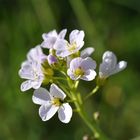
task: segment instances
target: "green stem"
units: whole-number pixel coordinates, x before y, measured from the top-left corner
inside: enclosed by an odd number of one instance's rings
[[[83,107],[81,106],[76,102],[74,102],[75,105],[78,111],[78,113],[81,118],[87,126],[91,131],[93,134],[94,138],[95,138],[99,140],[109,140],[97,126],[95,122],[94,124],[88,117]]]
[[[92,119],[90,119],[87,115],[85,110],[84,109],[81,97],[81,96],[80,92],[79,95],[77,91],[78,83],[80,82],[76,81],[76,82],[71,80],[68,76],[67,78],[68,84],[70,90],[68,91],[66,91],[65,86],[64,88],[61,84],[63,90],[68,94],[70,98],[73,102],[79,115],[84,122],[91,131],[93,134],[94,138],[102,140],[108,140],[108,139],[98,127],[96,123],[97,122],[93,122]],[[90,96],[95,93],[98,89],[100,87],[96,86],[89,95]]]
[[[74,88],[77,89],[79,84],[79,81],[76,81],[75,84]]]
[[[86,114],[81,107],[82,106],[78,106],[80,105],[75,102],[75,107],[76,105],[77,110],[79,110],[78,113],[79,115],[87,126],[88,126],[91,131],[93,132],[94,138],[99,138],[100,135],[99,134],[97,130],[92,124],[88,118]]]
[[[96,86],[85,98],[85,100],[86,100],[98,91],[99,87],[100,86]]]
[[[66,81],[66,78],[60,77],[53,77],[54,80],[62,80]]]
[[[77,99],[76,100],[74,103],[74,104],[76,108],[77,111],[78,109],[78,113],[81,118],[87,126],[91,131],[93,134],[94,138],[102,140],[108,140],[108,139],[103,133],[97,126],[96,123],[95,124],[92,120],[91,121],[87,115],[85,109],[84,111],[83,103],[82,105],[80,101],[79,103],[78,97],[77,90],[76,92],[77,88],[76,83],[73,82],[74,86],[71,85],[70,90],[71,88],[71,95],[73,99]],[[92,91],[89,96],[90,96],[96,92],[99,88],[99,86],[96,86]]]

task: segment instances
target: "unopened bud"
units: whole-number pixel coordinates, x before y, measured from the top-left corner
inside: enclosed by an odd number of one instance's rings
[[[49,65],[55,65],[53,64],[57,63],[57,58],[54,56],[50,54],[49,56],[48,54],[48,61]]]

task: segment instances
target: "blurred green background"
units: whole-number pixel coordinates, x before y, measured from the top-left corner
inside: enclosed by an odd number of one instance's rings
[[[53,29],[57,29],[59,31],[64,28],[67,28],[69,32],[74,29],[80,29],[84,30],[86,35],[85,40],[85,47],[92,46],[96,49],[92,57],[97,60],[98,64],[101,62],[102,53],[106,50],[110,50],[116,53],[119,60],[125,60],[128,62],[128,66],[126,70],[110,77],[106,84],[98,93],[98,94],[92,97],[87,104],[89,112],[100,111],[100,120],[99,124],[101,128],[111,140],[131,140],[140,136],[140,66],[139,62],[140,60],[140,0],[0,0],[0,140],[78,140],[82,140],[82,136],[89,133],[88,128],[83,123],[77,114],[74,114],[71,122],[66,125],[58,121],[57,115],[48,122],[42,122],[38,114],[38,106],[32,103],[31,98],[33,90],[28,91],[24,94],[21,93],[20,88],[21,80],[18,75],[18,71],[20,68],[21,62],[26,59],[26,54],[30,48],[35,46],[43,41],[41,37],[42,33],[47,32]],[[87,84],[80,82],[84,85],[82,90],[86,92],[90,90],[93,86],[92,81]]]

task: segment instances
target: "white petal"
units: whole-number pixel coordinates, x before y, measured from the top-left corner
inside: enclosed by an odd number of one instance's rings
[[[63,100],[66,96],[66,95],[57,85],[53,84],[51,84],[50,89],[50,95],[55,98],[59,98]]]
[[[47,106],[49,105],[42,105],[39,109],[39,114],[42,120],[42,121],[46,121],[50,119],[54,116],[57,111],[59,107],[57,106],[51,105]]]
[[[20,69],[18,73],[21,78],[26,79],[30,79],[32,77],[27,73],[26,72],[26,71],[22,69]]]
[[[58,113],[58,118],[59,118],[61,122],[65,123],[69,123],[70,119],[71,121],[72,114],[72,110],[71,106],[67,103],[65,103],[59,108]]]
[[[36,77],[33,81],[32,79],[32,85],[34,89],[38,89],[41,85],[44,79],[44,75],[40,73],[37,77],[37,79]]]
[[[20,77],[24,79],[33,79],[34,77],[32,70],[32,64],[28,61],[26,61],[22,63],[21,69],[20,69],[18,74],[19,74]]]
[[[38,46],[37,46],[34,48],[30,49],[30,50],[27,55],[27,59],[31,61],[35,61],[34,60],[38,62],[42,61],[41,60],[42,55],[44,55],[40,46],[39,44]]]
[[[67,44],[68,42],[66,40],[62,39],[58,39],[55,44],[54,47],[54,48],[56,51],[56,55],[60,57],[65,57],[71,54],[68,50],[67,48],[68,48]]]
[[[46,40],[42,42],[41,46],[44,48],[46,48],[51,49],[52,47],[52,50],[57,39],[56,37],[49,37],[45,39]]]
[[[87,48],[81,51],[81,57],[84,58],[88,57],[94,52],[94,48],[90,47]]]
[[[79,65],[80,67],[83,60],[81,57],[76,57],[78,58],[74,58],[70,63],[70,69],[73,71],[79,67]]]
[[[109,69],[113,68],[112,69],[116,67],[117,61],[116,55],[112,52],[110,51],[106,51],[103,55],[103,57],[102,58],[104,63],[106,63],[106,65],[109,65],[107,66],[111,68]]]
[[[31,80],[28,80],[22,83],[20,89],[21,87],[21,91],[23,91],[23,92],[28,90],[32,88],[32,84]]]
[[[41,81],[33,81],[32,84],[33,89],[37,89],[40,88],[43,80]]]
[[[58,39],[55,44],[54,47],[55,50],[66,50],[67,48],[67,41],[63,39]]]
[[[84,44],[84,40],[83,42],[84,36],[85,36],[84,31],[74,30],[70,33],[69,41],[70,39],[70,44],[75,43],[76,41],[77,46],[83,46]]]
[[[127,65],[127,62],[123,61],[120,61],[117,65],[113,72],[112,71],[111,75],[119,72],[125,69]]]
[[[63,29],[59,34],[58,36],[60,39],[64,39],[67,31],[67,29]]]
[[[95,69],[96,67],[96,63],[92,58],[88,57],[84,59],[83,60],[81,64],[81,66],[85,71],[89,69]]]
[[[45,41],[48,37],[57,37],[58,35],[56,31],[57,30],[53,30],[47,33],[43,33],[42,35],[42,37]]]
[[[110,77],[110,75],[112,72],[114,70],[105,63],[101,63],[99,67],[99,75],[102,79],[102,77],[107,78],[109,75]]]
[[[70,43],[73,44],[71,43],[75,42],[75,40],[77,36],[77,35],[79,32],[79,30],[75,29],[77,30],[74,30],[70,33],[69,38]]]
[[[33,95],[32,98],[32,99],[35,104],[44,105],[42,104],[47,104],[51,99],[50,95],[48,91],[49,90],[44,89],[46,88],[41,88],[40,86],[40,88],[35,90]]]
[[[117,64],[117,59],[114,53],[110,51],[106,51],[103,55],[103,56],[102,60],[103,58],[102,62],[99,67],[99,76],[102,77],[106,77],[110,76],[115,69]]]
[[[67,71],[68,76],[73,80],[75,80],[79,79],[79,76],[74,75],[74,74],[69,68]]]
[[[82,79],[88,81],[90,81],[94,79],[95,79],[96,73],[95,71],[90,69],[91,70],[87,70],[84,75],[79,79]]]
[[[64,58],[72,54],[73,53],[67,50],[57,50],[56,53],[57,56],[60,57]]]

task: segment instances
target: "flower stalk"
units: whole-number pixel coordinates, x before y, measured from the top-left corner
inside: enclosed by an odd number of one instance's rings
[[[39,110],[39,115],[42,121],[47,121],[53,117],[57,112],[59,120],[63,123],[69,123],[72,117],[74,110],[78,113],[80,117],[87,126],[91,131],[94,139],[103,140],[108,140],[108,139],[96,123],[96,121],[91,119],[87,114],[84,105],[87,99],[88,99],[98,91],[100,86],[104,86],[106,78],[121,71],[126,68],[127,62],[123,61],[117,62],[117,58],[115,54],[110,51],[106,51],[103,55],[102,62],[99,66],[99,73],[96,73],[96,61],[89,56],[94,52],[94,47],[89,47],[81,51],[80,51],[84,44],[84,39],[85,33],[81,30],[74,30],[70,33],[68,42],[65,38],[67,31],[67,29],[63,29],[59,34],[54,30],[48,33],[42,34],[43,42],[38,45],[30,50],[27,54],[27,60],[22,63],[19,72],[20,77],[25,80],[21,85],[21,91],[26,91],[32,88],[35,90],[32,97],[32,101],[36,104],[40,105]],[[85,81],[85,82],[92,81],[97,77],[98,76],[97,84],[95,88],[85,97],[83,97],[82,93],[78,90],[80,87],[79,83],[81,79]],[[42,49],[49,49],[49,54],[44,54]],[[43,88],[45,86],[49,84],[50,90]],[[74,103],[75,109],[72,109],[71,104]]]
[[[99,90],[99,86],[98,85],[85,97],[85,101],[86,100],[94,94]]]

